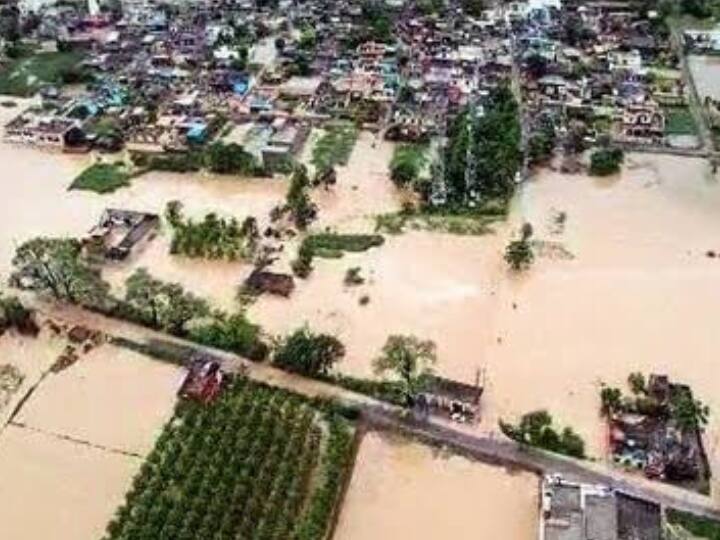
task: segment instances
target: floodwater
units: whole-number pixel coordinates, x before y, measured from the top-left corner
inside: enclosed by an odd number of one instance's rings
[[[720,99],[720,58],[713,56],[690,55],[688,58],[689,66],[699,94],[702,100],[708,96],[716,100]]]
[[[106,526],[123,500],[133,477],[140,468],[141,459],[102,450],[12,425],[6,428],[0,436],[0,520],[2,524],[2,538],[11,540],[50,538],[60,540],[93,540],[102,537]]]
[[[337,184],[329,190],[318,188],[313,193],[313,200],[318,204],[319,210],[318,220],[313,225],[313,229],[340,228],[346,232],[362,232],[374,226],[374,215],[394,211],[400,208],[400,198],[389,177],[389,164],[392,158],[394,144],[366,131],[361,131],[347,165],[337,167]]]
[[[562,243],[576,258],[569,260],[541,260],[524,278],[503,280],[491,338],[485,348],[488,368],[488,388],[484,399],[486,427],[493,428],[498,417],[511,417],[533,409],[548,408],[560,423],[572,425],[584,436],[592,456],[603,456],[606,447],[605,432],[598,416],[600,382],[626,388],[626,376],[633,371],[668,374],[672,379],[690,384],[698,397],[711,406],[712,414],[705,445],[717,471],[720,466],[719,430],[720,406],[720,370],[716,361],[720,344],[715,311],[720,304],[720,259],[707,257],[708,250],[720,251],[720,187],[704,161],[670,157],[635,156],[621,177],[601,181],[546,172],[525,188],[518,201],[518,214],[535,225],[538,238]],[[552,217],[563,211],[567,216],[563,234],[558,234]]]
[[[257,216],[261,226],[266,224],[270,209],[284,199],[287,183],[280,179],[217,178],[209,175],[191,175],[151,173],[133,180],[131,186],[106,195],[67,190],[74,177],[91,162],[93,156],[72,156],[0,142],[0,161],[4,167],[0,177],[0,198],[3,210],[0,214],[0,281],[4,284],[11,271],[11,261],[16,247],[25,240],[41,235],[82,237],[94,226],[104,209],[110,207],[162,213],[168,201],[176,199],[183,202],[187,215],[198,219],[212,210],[226,217],[234,216],[240,221],[251,215]],[[124,263],[107,267],[106,277],[116,288],[120,289],[124,280],[135,268],[143,266],[162,279],[177,281],[199,294],[206,295],[218,306],[228,309],[234,306],[237,287],[251,269],[248,264],[190,260],[168,254],[169,231],[162,231],[157,239],[150,243]],[[21,110],[0,108],[0,124]]]
[[[349,488],[339,518],[334,540],[371,540],[380,539],[409,540],[435,540],[441,538],[468,540],[480,538],[496,539],[529,540],[537,538],[538,516],[538,477],[528,473],[509,473],[504,469],[471,461],[463,457],[444,454],[427,446],[390,436],[368,433],[362,441]]]
[[[7,332],[0,337],[0,365],[10,365],[16,368],[23,377],[22,383],[12,394],[4,407],[0,406],[0,434],[13,411],[23,397],[41,378],[62,352],[65,344],[63,339],[50,337],[48,331],[44,331],[35,339],[22,338],[11,332]]]
[[[17,422],[45,432],[60,434],[107,448],[144,456],[152,449],[156,438],[172,414],[178,389],[182,381],[183,372],[179,367],[155,361],[133,352],[110,345],[103,345],[84,355],[73,365],[59,373],[48,375],[26,403],[16,418]]]
[[[264,297],[251,308],[251,315],[272,332],[285,333],[306,322],[315,330],[335,333],[346,344],[347,354],[337,369],[353,375],[372,376],[372,362],[389,334],[407,333],[437,342],[439,373],[471,384],[480,371],[486,384],[480,430],[497,433],[498,418],[512,419],[533,409],[547,408],[561,425],[571,425],[585,438],[590,456],[602,458],[606,455],[605,431],[599,415],[599,392],[601,382],[624,387],[629,372],[666,373],[675,380],[687,383],[714,410],[705,443],[717,469],[720,465],[720,374],[716,359],[720,344],[715,310],[720,304],[720,258],[707,257],[708,250],[720,251],[720,186],[704,161],[679,157],[630,155],[624,174],[603,180],[544,171],[522,189],[514,203],[509,222],[488,236],[464,237],[422,232],[387,237],[385,246],[337,260],[316,260],[314,273],[295,292],[291,302]],[[505,245],[524,220],[532,223],[543,253],[528,273],[517,277],[509,273],[502,258]],[[346,269],[358,266],[367,283],[354,288],[342,284]],[[370,297],[367,306],[358,305],[361,296]]]

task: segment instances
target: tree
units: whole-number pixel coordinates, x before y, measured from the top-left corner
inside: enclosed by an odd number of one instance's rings
[[[536,130],[532,133],[528,142],[528,157],[531,164],[536,165],[547,162],[552,156],[556,143],[556,134],[555,127],[551,120],[545,119]]]
[[[207,165],[211,172],[222,174],[254,174],[256,167],[255,159],[250,153],[246,152],[242,146],[235,143],[225,144],[217,141],[208,148],[206,156]]]
[[[622,150],[618,148],[602,148],[595,151],[591,156],[590,173],[596,176],[608,176],[619,172],[624,159],[624,154]]]
[[[14,268],[13,281],[25,287],[41,292],[49,292],[55,299],[99,307],[107,300],[109,285],[102,280],[99,272],[89,266],[82,256],[82,247],[79,241],[69,238],[55,238],[39,237],[22,243],[17,249],[13,261]]]
[[[512,270],[517,272],[529,268],[534,260],[534,256],[530,242],[533,232],[532,226],[526,222],[521,229],[521,239],[511,241],[507,246],[504,258]]]
[[[20,16],[19,9],[14,5],[5,5],[0,8],[0,39],[12,44],[20,39]]]
[[[628,377],[628,384],[632,392],[636,395],[643,394],[647,394],[647,389],[646,382],[645,378],[643,374],[639,372],[632,372]]]
[[[622,405],[622,393],[619,388],[603,386],[600,393],[601,401],[601,411],[604,415],[609,416],[613,414],[614,412],[619,411]]]
[[[485,9],[486,8],[484,0],[461,0],[462,10],[468,15],[472,17],[480,17]]]
[[[326,334],[314,334],[306,326],[297,330],[283,340],[274,355],[274,363],[284,369],[305,375],[314,377],[328,374],[332,367],[345,355],[345,347],[336,337]]]
[[[146,324],[158,328],[160,327],[161,313],[164,307],[163,282],[151,276],[145,268],[139,268],[128,277],[125,284],[125,299],[136,311]]]
[[[681,389],[671,394],[670,407],[670,413],[672,418],[677,424],[680,429],[686,431],[702,430],[707,424],[710,411],[708,406],[704,405],[700,400],[693,399],[692,393],[689,390]]]
[[[208,316],[211,311],[206,301],[185,290],[180,284],[163,282],[154,278],[144,269],[137,269],[126,281],[126,287],[125,300],[142,322],[176,335],[183,335],[187,333],[186,324],[192,320]]]
[[[421,340],[413,336],[390,335],[380,354],[373,362],[374,371],[378,375],[384,375],[390,372],[399,380],[403,387],[402,391],[408,406],[412,406],[418,393],[426,388],[433,374],[434,366],[437,360],[435,343],[430,340]]]
[[[499,427],[505,435],[519,443],[541,448],[578,458],[585,458],[585,447],[583,439],[569,427],[564,428],[560,435],[552,426],[553,420],[551,415],[545,410],[539,410],[524,414],[516,426],[500,420]]]
[[[308,190],[310,182],[305,165],[299,165],[295,169],[291,178],[290,184],[286,198],[287,207],[290,212],[295,225],[300,229],[305,229],[316,216],[317,212],[317,208],[308,195]]]

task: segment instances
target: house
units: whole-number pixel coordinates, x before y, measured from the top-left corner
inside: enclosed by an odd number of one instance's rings
[[[547,540],[662,540],[662,517],[660,505],[633,497],[620,491],[601,485],[570,482],[557,475],[549,475],[542,480],[541,495],[540,538]]]
[[[106,259],[117,260],[126,259],[134,247],[144,239],[148,238],[159,228],[160,220],[159,215],[128,210],[114,209],[106,209],[101,216],[97,225],[90,230],[87,237],[83,242],[88,252],[93,255],[100,255]]]
[[[651,102],[645,104],[631,105],[627,106],[623,111],[622,116],[622,137],[628,140],[637,141],[661,141],[665,133],[665,117],[660,108]]]

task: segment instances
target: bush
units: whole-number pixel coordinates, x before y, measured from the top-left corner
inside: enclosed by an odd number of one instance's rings
[[[123,164],[96,163],[87,168],[74,180],[69,189],[72,190],[87,190],[102,194],[111,193],[119,189],[130,185],[130,177]]]
[[[597,176],[606,176],[618,173],[624,160],[624,154],[622,150],[617,148],[606,148],[597,150],[591,155],[590,174]]]
[[[336,362],[345,355],[345,347],[338,339],[333,336],[325,334],[314,334],[307,328],[302,328],[297,330],[281,342],[274,355],[274,364],[289,371],[313,377],[321,375],[327,375]]]
[[[400,145],[395,148],[390,165],[391,178],[396,185],[400,187],[404,187],[417,181],[420,173],[425,165],[427,160],[426,154],[426,147],[419,145]]]
[[[518,425],[513,425],[500,420],[499,427],[505,435],[519,443],[524,444],[581,459],[585,457],[585,444],[581,437],[568,427],[564,428],[560,435],[552,426],[553,420],[550,414],[544,410],[538,410],[523,415]]]
[[[222,315],[217,317],[211,323],[196,327],[190,330],[189,338],[197,343],[236,353],[253,361],[262,361],[268,357],[269,347],[260,338],[260,327],[248,321],[244,314],[234,314],[229,316]]]
[[[307,236],[303,242],[303,244],[308,246],[316,255],[324,250],[326,253],[341,252],[362,252],[374,247],[382,246],[384,242],[384,237],[380,235],[348,234],[324,233]]]

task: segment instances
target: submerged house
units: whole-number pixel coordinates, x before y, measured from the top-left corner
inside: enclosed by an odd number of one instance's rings
[[[99,254],[108,259],[115,260],[123,260],[128,257],[134,247],[143,240],[147,238],[159,228],[160,220],[159,215],[120,209],[107,209],[103,213],[98,223],[89,233],[84,242],[86,249],[94,254]]]

